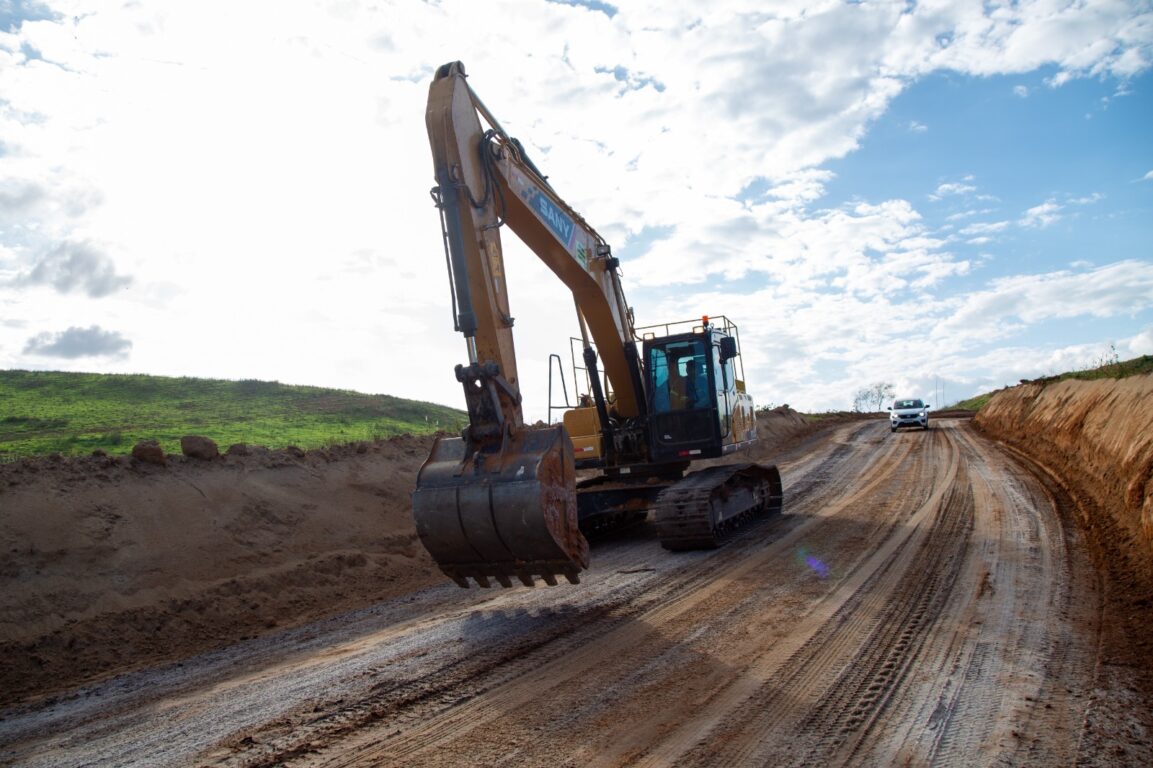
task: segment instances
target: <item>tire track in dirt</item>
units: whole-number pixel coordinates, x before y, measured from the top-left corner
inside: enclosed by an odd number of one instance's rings
[[[918,634],[905,628],[910,615],[925,614],[924,600],[893,600],[899,586],[908,586],[904,567],[932,532],[926,521],[938,521],[958,471],[955,451],[950,454],[942,483],[933,484],[934,492],[908,514],[899,507],[897,525],[886,528],[889,534],[844,580],[841,585],[797,624],[786,639],[755,658],[738,686],[719,701],[708,719],[686,723],[680,743],[668,741],[641,763],[652,765],[671,762],[708,765],[775,764],[801,758],[797,764],[812,764],[813,758],[825,755],[868,715],[877,713],[877,703],[907,666],[907,646]],[[914,497],[905,484],[921,480],[928,470],[923,466],[901,473],[891,450],[884,465],[893,481],[885,492],[900,497]],[[876,495],[878,488],[865,482],[859,504]],[[683,758],[676,752],[689,744],[695,734],[698,745]],[[700,732],[715,731],[703,744]]]
[[[962,422],[943,419],[929,433],[889,433],[884,421],[847,423],[777,459],[785,482],[786,514],[754,525],[717,551],[672,554],[662,550],[646,525],[596,544],[592,568],[579,587],[490,591],[435,589],[206,660],[189,659],[181,669],[131,677],[3,722],[20,765],[170,765],[245,766],[485,765],[538,766],[1071,763],[1080,759],[1079,728],[1092,692],[1093,638],[1077,628],[1093,623],[1094,601],[1078,602],[1091,578],[1044,485]]]
[[[1078,708],[1068,705],[1091,690],[1092,642],[1074,640],[1065,617],[1073,607],[1069,556],[1059,518],[1037,482],[968,434],[951,429],[943,433],[948,449],[962,457],[956,477],[937,478],[945,492],[915,557],[894,559],[890,567],[905,566],[904,574],[891,591],[879,580],[864,586],[868,595],[859,606],[844,604],[854,617],[830,622],[822,629],[860,639],[860,652],[842,657],[842,674],[831,684],[814,671],[837,644],[818,641],[811,658],[798,652],[787,665],[799,669],[785,679],[770,679],[744,709],[757,714],[740,728],[724,730],[704,741],[680,764],[727,765],[987,764],[1025,753],[1031,761],[1062,765],[1075,761]],[[818,691],[806,717],[798,719],[794,711],[812,689]],[[862,631],[860,613],[872,617],[873,631]]]
[[[409,761],[426,762],[428,753],[447,750],[448,741],[454,754],[476,756],[484,753],[483,745],[469,742],[469,734],[509,713],[522,711],[531,700],[549,699],[551,708],[561,711],[579,711],[606,676],[601,668],[612,658],[610,677],[630,679],[629,667],[653,668],[654,647],[665,649],[664,655],[675,655],[673,650],[693,640],[709,617],[726,614],[760,588],[759,580],[746,578],[751,574],[773,570],[781,577],[774,581],[788,585],[788,571],[795,570],[789,553],[801,540],[814,536],[813,528],[827,523],[839,504],[854,505],[853,499],[825,500],[817,493],[799,501],[789,492],[790,504],[799,507],[803,522],[770,543],[737,541],[724,550],[725,557],[709,557],[708,564],[723,563],[722,568],[695,568],[681,595],[664,599],[651,610],[634,616],[625,626],[592,642],[586,641],[578,653],[561,658],[530,676],[518,677],[509,690],[490,691],[485,698],[456,709],[445,722],[435,721],[414,733],[402,734],[353,750],[342,744],[342,756],[333,762],[317,761],[321,765],[348,765],[377,763],[387,759],[399,764]],[[630,711],[628,734],[613,734],[597,739],[598,749],[592,752],[579,748],[566,752],[572,764],[613,764],[617,750],[629,751],[629,742],[644,740],[650,728],[660,732],[668,718],[668,704],[659,708],[653,721],[644,722],[635,716],[639,705],[617,701],[613,705]],[[886,473],[873,473],[862,485],[866,494],[886,482]],[[707,664],[705,676],[718,683],[732,673]],[[647,709],[659,693],[638,681],[646,689]],[[591,689],[588,695],[572,693],[572,687]],[[740,626],[730,615],[723,622],[725,626]],[[743,642],[757,644],[760,639],[746,635]],[[860,430],[860,425],[842,430],[849,434]],[[821,514],[804,515],[805,508]],[[618,745],[613,749],[603,750],[606,744]],[[764,610],[755,600],[752,607]]]
[[[642,530],[607,547],[596,547],[593,568],[581,592],[603,581],[605,573],[627,575],[615,579],[626,584],[601,585],[613,592],[613,608],[605,611],[600,620],[572,638],[554,638],[533,657],[522,652],[514,659],[505,658],[503,664],[490,664],[474,658],[467,674],[461,669],[442,668],[425,680],[398,683],[383,694],[377,692],[347,708],[336,707],[321,717],[310,718],[302,727],[300,721],[264,729],[265,733],[246,733],[236,764],[261,764],[260,753],[274,762],[292,753],[312,753],[315,743],[335,739],[363,725],[394,717],[402,725],[465,701],[543,662],[566,653],[569,646],[587,643],[590,637],[606,632],[651,604],[656,604],[676,594],[685,578],[677,573],[687,569],[691,582],[712,580],[714,570],[724,564],[705,553],[670,555],[655,545],[651,531]],[[754,527],[729,544],[730,550],[743,546],[742,540],[768,535],[796,524],[795,518],[785,516]],[[539,591],[534,599],[530,590],[515,599],[518,604],[530,599],[547,605],[556,601],[557,592]],[[848,453],[840,447],[819,463],[826,468],[836,468]],[[350,761],[353,748],[344,743],[338,764]],[[497,606],[486,610],[495,622],[506,618]],[[291,737],[275,737],[268,743],[269,729],[291,733]],[[677,567],[657,580],[652,572],[669,570],[670,557]],[[426,689],[435,678],[437,693],[431,695]],[[593,599],[586,594],[583,603]]]
[[[1021,728],[1029,724],[1046,666],[1063,665],[1041,613],[1061,607],[1069,592],[1060,527],[1044,495],[1013,480],[1018,470],[948,424],[929,435],[873,442],[864,428],[842,430],[853,449],[834,448],[848,469],[836,480],[807,476],[807,495],[792,506],[800,521],[767,542],[742,543],[725,554],[723,567],[709,569],[613,631],[582,643],[581,648],[415,729],[386,739],[362,734],[364,750],[351,754],[342,744],[339,760],[316,765],[414,764],[445,765],[467,758],[496,764],[629,765],[857,764],[906,760],[983,763],[1018,752]],[[798,580],[790,553],[818,541],[842,568],[829,580]],[[1051,726],[1075,731],[1076,713],[1067,709],[1034,725],[1034,743]],[[890,721],[911,718],[920,728],[894,728]],[[1045,753],[1068,756],[1069,740]],[[542,706],[555,715],[533,715]]]
[[[952,671],[936,679],[955,686],[952,696],[944,685],[928,697],[940,701],[929,719],[939,735],[935,754],[944,756],[978,754],[998,749],[1005,753],[1023,752],[1031,763],[1068,764],[1077,761],[1083,700],[1093,688],[1091,664],[1097,655],[1095,634],[1073,632],[1074,626],[1095,626],[1100,596],[1087,562],[1079,556],[1078,533],[1064,525],[1057,500],[1033,472],[968,431],[958,430],[956,434],[972,468],[977,523],[973,536],[975,548],[965,583],[979,584],[976,594],[959,594],[947,619],[956,631],[938,633],[937,638],[953,645],[928,658],[952,663]]]

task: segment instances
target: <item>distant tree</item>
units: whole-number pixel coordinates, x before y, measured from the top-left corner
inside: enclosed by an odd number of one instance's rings
[[[879,382],[872,385],[871,389],[876,407],[875,410],[880,411],[886,401],[891,400],[895,394],[895,387],[892,383],[884,382]]]
[[[895,393],[895,386],[888,382],[876,382],[868,387],[862,388],[855,393],[853,411],[863,412],[867,410],[871,412],[880,411],[886,401],[892,399]]]

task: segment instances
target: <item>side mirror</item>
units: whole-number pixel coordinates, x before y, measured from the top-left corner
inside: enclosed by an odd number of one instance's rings
[[[735,337],[727,336],[720,339],[720,355],[722,363],[738,356],[736,341]]]

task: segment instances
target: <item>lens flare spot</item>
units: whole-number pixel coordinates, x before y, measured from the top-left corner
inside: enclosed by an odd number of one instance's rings
[[[805,548],[799,548],[796,554],[796,561],[800,564],[806,567],[822,579],[827,578],[829,573],[829,567],[820,559],[814,555],[810,554]]]

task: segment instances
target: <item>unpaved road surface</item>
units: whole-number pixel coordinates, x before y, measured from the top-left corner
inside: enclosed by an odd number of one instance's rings
[[[579,586],[488,591],[439,584],[332,618],[7,709],[0,720],[0,763],[27,766],[329,766],[1066,765],[1153,765],[1146,700],[1122,673],[1103,674],[1099,663],[1103,591],[1062,496],[1029,468],[977,433],[969,421],[941,419],[931,431],[890,434],[883,420],[847,422],[775,456],[785,482],[786,514],[758,523],[718,551],[673,554],[662,550],[645,524],[593,545],[593,566]]]

